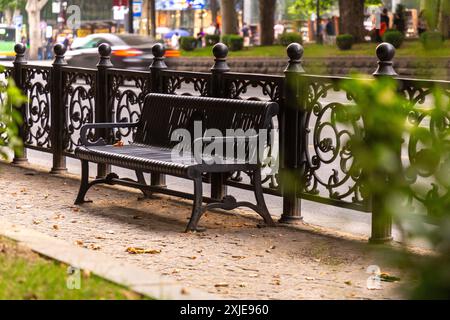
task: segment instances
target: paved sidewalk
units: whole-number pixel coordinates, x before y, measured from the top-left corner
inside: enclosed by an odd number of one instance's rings
[[[260,218],[251,212],[238,210],[232,213],[208,212],[202,219],[201,224],[209,229],[206,233],[188,234],[183,233],[191,211],[190,202],[166,196],[138,201],[139,193],[128,189],[103,187],[93,188],[87,196],[95,202],[78,207],[73,205],[79,183],[78,178],[72,175],[58,176],[49,175],[46,169],[35,167],[14,167],[0,162],[0,183],[2,190],[0,201],[0,218],[14,224],[28,228],[108,256],[119,261],[125,261],[144,269],[151,269],[177,280],[183,286],[196,288],[227,298],[236,299],[384,299],[403,298],[398,288],[407,281],[407,276],[401,271],[391,267],[383,259],[383,253],[366,244],[364,239],[342,234],[311,226],[267,228],[258,228]],[[382,271],[401,278],[399,283],[382,282],[382,290],[368,290],[366,285],[369,275],[366,271],[370,265],[378,265]],[[126,248],[141,248],[150,250],[148,254],[129,254]]]

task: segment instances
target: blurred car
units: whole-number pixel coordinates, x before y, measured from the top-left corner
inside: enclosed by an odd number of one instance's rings
[[[6,25],[0,24],[0,61],[5,60],[14,60],[15,54],[14,47],[16,43],[16,31],[15,27],[11,27]]]
[[[86,37],[75,39],[71,46],[71,50],[67,51],[65,56],[67,61],[70,66],[90,68],[95,68],[99,60],[98,51],[98,46],[103,43],[109,44],[112,47],[111,60],[115,68],[139,70],[147,70],[152,63],[153,55],[151,51],[152,47],[156,42],[152,38],[133,34],[108,34],[93,34]],[[169,57],[179,56],[175,50],[166,50],[166,56]],[[169,65],[171,62],[167,61]]]

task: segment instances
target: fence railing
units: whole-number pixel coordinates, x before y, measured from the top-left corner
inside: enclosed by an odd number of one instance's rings
[[[234,99],[271,100],[280,104],[280,113],[273,123],[273,127],[278,129],[279,172],[270,172],[263,178],[264,192],[283,198],[283,213],[280,221],[284,223],[295,223],[301,220],[301,199],[367,212],[372,212],[371,198],[362,196],[360,180],[348,172],[354,157],[343,139],[359,133],[355,128],[341,127],[331,120],[336,108],[352,103],[351,97],[341,88],[340,83],[345,77],[318,76],[306,74],[302,66],[303,47],[298,44],[291,44],[287,49],[288,58],[284,76],[236,73],[231,72],[227,64],[228,47],[219,43],[213,48],[214,62],[209,73],[187,72],[168,70],[164,60],[164,48],[158,43],[153,48],[154,61],[147,72],[115,69],[110,60],[111,48],[105,44],[99,45],[99,62],[96,69],[79,68],[67,66],[64,56],[66,50],[62,44],[54,45],[55,59],[51,66],[28,65],[24,58],[25,47],[19,43],[15,48],[16,56],[13,66],[5,69],[1,77],[12,77],[28,98],[28,102],[21,109],[25,121],[20,133],[24,141],[24,152],[13,160],[16,164],[27,161],[26,148],[52,153],[53,157],[52,173],[66,172],[66,157],[74,157],[73,151],[80,143],[80,129],[83,124],[97,122],[138,122],[143,106],[144,97],[151,92],[160,93],[205,96]],[[374,76],[395,76],[401,83],[400,89],[417,111],[408,118],[411,125],[427,126],[429,130],[434,130],[432,123],[426,121],[427,116],[425,102],[429,100],[434,87],[439,86],[450,96],[450,82],[398,78],[393,68],[394,48],[388,44],[382,44],[377,48],[378,66],[374,66]],[[211,198],[220,199],[227,193],[226,186],[250,189],[252,176],[245,172],[237,172],[230,176],[216,175],[205,177],[205,181],[211,184]],[[391,239],[391,221],[381,220],[379,212],[372,213],[372,242],[385,242]],[[113,137],[102,131],[88,133],[91,139],[102,137],[110,142],[117,140],[129,140],[134,133],[127,129],[114,131]],[[413,161],[419,150],[412,138],[405,141],[407,160]],[[285,173],[294,174],[298,182],[286,188],[283,179]],[[151,185],[166,185],[165,176],[151,174]],[[98,166],[98,177],[106,176],[110,169],[106,166]],[[437,196],[431,185],[428,197]],[[423,202],[430,200],[417,198]]]

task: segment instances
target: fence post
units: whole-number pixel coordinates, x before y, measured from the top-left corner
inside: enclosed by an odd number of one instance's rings
[[[382,200],[376,195],[372,195],[371,199],[372,215],[372,219],[371,236],[369,240],[370,243],[381,244],[389,242],[393,240],[392,233],[392,217],[389,215],[384,213]],[[393,77],[398,76],[393,67],[393,59],[395,55],[395,50],[394,46],[388,43],[381,43],[376,49],[376,54],[379,60],[377,69],[372,75],[378,78],[381,77]],[[401,157],[401,150],[398,150],[398,156]]]
[[[220,98],[224,97],[224,83],[222,75],[225,73],[231,71],[227,63],[228,47],[222,43],[218,43],[213,47],[214,63],[211,69],[211,75],[212,73],[211,82],[210,93],[212,97]],[[225,174],[220,173],[216,174],[211,174],[211,198],[221,200],[225,197],[227,193],[227,189],[225,184],[227,177]]]
[[[281,118],[283,122],[281,126],[282,130],[280,134],[284,139],[281,148],[280,163],[282,163],[281,173],[281,185],[283,197],[283,213],[279,223],[297,224],[303,220],[301,213],[301,200],[298,196],[301,185],[298,178],[300,174],[300,182],[302,179],[305,153],[304,151],[307,131],[306,122],[306,115],[302,109],[303,100],[307,97],[304,95],[305,89],[298,75],[305,72],[302,66],[303,47],[297,43],[293,43],[288,46],[287,53],[289,60],[287,67],[284,71],[285,77],[284,91],[285,105],[284,112]]]
[[[110,101],[108,89],[108,81],[107,70],[113,66],[110,58],[111,52],[111,48],[108,44],[104,43],[98,47],[98,50],[100,57],[97,67],[96,85],[95,108],[95,123],[106,123],[113,122],[112,113],[109,107],[109,101]],[[106,177],[111,170],[111,165],[98,164],[97,169],[97,178],[101,178]],[[95,134],[97,138],[104,137],[105,141],[109,141],[108,131],[98,128]]]
[[[54,47],[55,58],[52,66],[51,79],[51,106],[50,110],[51,118],[51,135],[50,133],[52,147],[53,159],[53,165],[51,171],[52,174],[59,174],[67,171],[66,164],[66,158],[63,153],[64,151],[64,121],[65,115],[62,69],[67,63],[65,60],[64,55],[67,49],[63,44],[56,44]]]
[[[25,57],[26,47],[23,43],[19,43],[15,45],[14,50],[16,55],[13,63],[14,69],[12,76],[17,87],[25,94],[26,93],[23,74],[22,70],[22,66],[27,64]],[[19,136],[25,144],[26,135],[25,131],[26,125],[26,113],[27,103],[25,103],[19,108],[22,116],[23,122],[19,127]],[[23,145],[19,151],[14,154],[13,164],[23,164],[28,162],[27,155],[27,151]]]
[[[158,43],[152,46],[152,52],[154,57],[152,63],[150,67],[151,87],[151,93],[163,93],[163,83],[161,73],[161,71],[166,70],[167,66],[165,62],[165,53],[164,44]],[[166,179],[165,175],[155,173],[151,173],[150,177],[152,186],[166,187]]]

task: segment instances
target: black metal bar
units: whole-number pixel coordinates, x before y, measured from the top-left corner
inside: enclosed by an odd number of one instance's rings
[[[25,58],[26,46],[20,43],[17,43],[14,48],[16,55],[15,59],[13,63],[14,67],[12,75],[16,85],[22,92],[26,94],[24,86],[24,81],[23,77],[22,66],[28,64]],[[25,144],[26,135],[25,131],[26,125],[26,107],[27,107],[26,103],[20,106],[20,111],[22,116],[23,122],[19,127],[19,135]],[[17,152],[15,152],[13,163],[16,164],[22,164],[28,162],[27,155],[27,151],[24,146]]]
[[[301,103],[306,97],[302,92],[306,90],[301,85],[298,75],[304,73],[301,61],[303,54],[303,48],[300,44],[294,43],[287,48],[287,53],[290,59],[288,65],[285,70],[285,107],[281,125],[284,129],[281,134],[284,138],[283,146],[281,148],[282,152],[281,159],[282,166],[281,171],[281,185],[283,196],[283,213],[280,222],[294,224],[302,221],[301,210],[301,201],[298,195],[301,191],[301,184],[299,180],[303,180],[303,171],[301,167],[307,163],[302,159],[305,155],[304,148],[307,148],[302,137],[306,137],[305,112],[301,110]]]
[[[163,45],[157,42],[152,48],[152,52],[154,57],[152,63],[150,67],[151,87],[151,93],[163,93],[164,90],[162,77],[161,75],[162,71],[166,70],[167,66],[165,62],[165,49]],[[167,186],[166,183],[166,176],[158,173],[152,173],[150,176],[150,182],[151,186],[155,186],[163,188]]]
[[[51,120],[50,137],[53,154],[53,165],[51,171],[52,174],[59,174],[67,171],[66,164],[66,159],[64,155],[64,118],[65,113],[64,102],[63,81],[62,76],[62,69],[67,63],[65,60],[64,55],[67,49],[63,44],[56,44],[54,47],[55,58],[53,65],[51,76],[51,109],[50,107]]]
[[[102,123],[113,122],[112,115],[112,111],[109,107],[108,80],[107,70],[113,67],[110,57],[111,53],[111,48],[108,44],[104,43],[99,46],[98,50],[100,57],[100,59],[97,65],[97,69],[95,105],[95,123]],[[107,176],[111,170],[111,165],[99,164],[97,168],[97,178],[102,178]],[[110,142],[109,134],[108,130],[100,129],[95,132],[96,139],[103,138],[106,142]]]
[[[223,85],[224,84],[223,77],[224,74],[230,71],[230,69],[227,63],[228,47],[222,43],[217,43],[213,48],[213,54],[215,58],[213,67],[211,69],[212,79],[211,77],[210,93],[211,97],[221,98],[225,96]],[[224,174],[220,173],[221,174],[211,174],[211,198],[216,199],[223,199],[227,194],[227,188],[225,182],[227,178]]]
[[[392,233],[392,217],[383,210],[384,203],[382,202],[385,200],[376,195],[371,195],[372,220],[371,236],[369,240],[370,243],[379,244],[387,243],[393,240]],[[398,75],[394,69],[392,61],[395,55],[395,50],[394,46],[388,43],[381,43],[376,49],[376,54],[379,60],[377,69],[373,74],[376,78],[385,77],[395,77]],[[401,149],[397,151],[397,155],[401,164]],[[366,135],[365,139],[371,139],[371,137]],[[386,181],[390,180],[386,176]],[[388,184],[386,187],[389,188]]]

